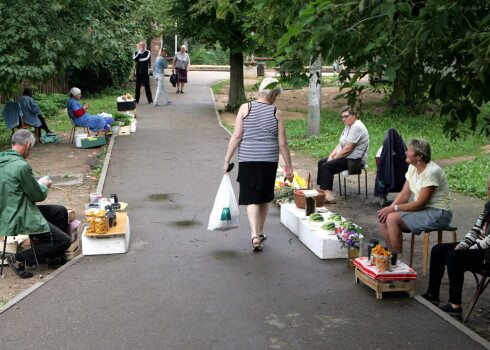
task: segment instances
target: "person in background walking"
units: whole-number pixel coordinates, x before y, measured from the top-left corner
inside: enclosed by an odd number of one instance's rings
[[[173,71],[177,76],[177,89],[176,93],[184,93],[183,89],[186,82],[187,84],[187,74],[189,70],[190,64],[190,58],[186,51],[186,46],[182,45],[180,48],[180,52],[176,53],[173,62]]]
[[[151,56],[150,51],[146,49],[146,43],[143,41],[138,44],[138,51],[134,52],[133,59],[136,63],[136,81],[135,98],[137,103],[139,103],[140,95],[141,84],[143,83],[148,101],[149,104],[153,103],[152,96],[149,79],[149,64]]]
[[[251,230],[252,247],[254,252],[262,251],[262,242],[267,238],[263,231],[269,205],[274,196],[274,188],[280,150],[286,165],[286,179],[292,181],[294,172],[292,167],[291,158],[287,141],[284,116],[273,104],[283,90],[276,79],[266,77],[261,83],[259,89],[259,98],[255,101],[241,105],[237,115],[234,132],[230,139],[223,167],[224,173],[228,172],[228,168],[232,157],[237,147],[239,166],[237,180],[240,184],[239,205],[246,205],[248,218]]]
[[[158,100],[160,95],[162,96],[164,101],[164,105],[167,105],[173,103],[173,101],[169,99],[169,97],[166,91],[164,84],[164,71],[168,65],[165,57],[167,56],[167,50],[162,47],[160,56],[156,58],[154,65],[153,72],[154,78],[157,82],[157,91],[154,100],[154,106],[158,106]]]
[[[44,118],[41,114],[41,109],[34,99],[32,98],[33,94],[33,89],[29,87],[24,87],[23,95],[18,98],[17,102],[20,104],[23,115],[24,122],[30,125],[35,126],[39,126],[45,131],[47,136],[56,136],[57,134],[49,129],[46,123]]]

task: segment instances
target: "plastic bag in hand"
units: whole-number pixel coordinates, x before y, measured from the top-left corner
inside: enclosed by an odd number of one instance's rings
[[[213,208],[209,219],[208,230],[214,230],[225,231],[239,227],[239,211],[233,188],[228,173],[224,174],[224,175],[216,196]]]

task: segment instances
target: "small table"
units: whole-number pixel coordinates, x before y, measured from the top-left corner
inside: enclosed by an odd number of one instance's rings
[[[126,212],[117,212],[117,226],[109,228],[108,233],[102,234],[88,233],[86,226],[82,235],[82,250],[84,255],[118,254],[126,253],[128,249],[130,236],[130,231],[129,218]]]
[[[366,256],[354,259],[355,271],[355,282],[358,283],[361,281],[376,292],[376,298],[379,300],[383,298],[383,292],[406,291],[410,297],[414,296],[415,279],[417,278],[417,273],[405,263],[398,261],[396,266],[394,266],[387,271],[382,271],[376,268],[376,266],[370,264]]]

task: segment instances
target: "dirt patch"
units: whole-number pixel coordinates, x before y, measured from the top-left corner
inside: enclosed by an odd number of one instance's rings
[[[92,169],[98,165],[101,148],[86,149],[76,148],[74,144],[69,144],[69,134],[63,133],[58,135],[60,142],[47,144],[36,144],[27,160],[36,176],[43,175],[53,175],[53,184],[45,201],[37,204],[58,204],[75,209],[78,221],[84,221],[83,209],[85,203],[89,202],[89,194],[95,191],[97,186],[97,180],[95,176],[91,175]],[[4,278],[0,280],[0,305],[11,299],[41,280],[33,268],[34,277],[22,280],[5,264],[4,269]],[[73,179],[73,174],[80,174],[83,181],[80,185],[67,186],[63,183]],[[46,276],[55,270],[48,269],[46,265],[41,265],[42,273]],[[82,233],[82,224],[78,231]]]

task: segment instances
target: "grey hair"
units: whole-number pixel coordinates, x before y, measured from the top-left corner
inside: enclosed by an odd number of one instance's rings
[[[428,141],[424,139],[420,138],[413,138],[409,141],[408,146],[410,149],[411,147],[416,156],[421,156],[423,161],[428,164],[431,160],[431,147]]]
[[[33,133],[26,129],[20,129],[13,134],[11,142],[12,146],[17,145],[25,145],[30,142],[31,143],[31,147],[34,146],[35,140]]]
[[[273,89],[269,90],[264,90],[259,92],[259,97],[263,97],[267,98],[268,101],[275,101],[280,94],[282,93],[282,89],[281,85],[276,85]]]

